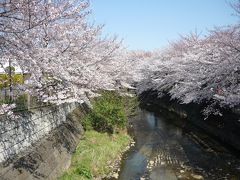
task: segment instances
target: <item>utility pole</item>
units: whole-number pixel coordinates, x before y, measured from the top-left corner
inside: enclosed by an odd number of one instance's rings
[[[10,58],[9,61],[9,71],[8,69],[9,73],[8,71],[9,81],[9,99],[11,103],[13,99],[12,94],[13,89],[12,88],[12,62]]]

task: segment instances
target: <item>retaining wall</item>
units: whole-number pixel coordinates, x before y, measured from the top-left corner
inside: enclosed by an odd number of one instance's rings
[[[161,109],[165,109],[175,114],[179,115],[179,120],[185,119],[186,123],[190,123],[203,131],[220,142],[221,142],[233,148],[238,151],[240,151],[240,130],[239,132],[240,126],[240,112],[238,108],[232,109],[222,109],[222,116],[217,116],[211,115],[206,121],[201,112],[205,106],[204,104],[197,104],[193,103],[187,104],[180,104],[177,100],[172,100],[168,95],[158,98],[156,91],[150,91],[140,94],[139,98],[141,101],[141,105],[142,107],[155,112],[161,111]]]
[[[0,156],[1,160],[0,167],[0,179],[6,180],[15,179],[21,180],[32,179],[56,179],[65,170],[70,166],[71,160],[71,156],[80,140],[83,133],[84,132],[80,121],[88,110],[84,104],[74,103],[70,104],[63,104],[59,106],[53,106],[45,107],[23,114],[18,120],[11,121],[5,117],[0,121]]]

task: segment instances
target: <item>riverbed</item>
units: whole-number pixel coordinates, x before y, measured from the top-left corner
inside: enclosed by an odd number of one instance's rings
[[[124,156],[119,177],[120,180],[137,180],[141,179],[164,180],[191,179],[222,180],[220,179],[235,180],[240,179],[240,159],[237,152],[234,152],[224,145],[218,142],[176,115],[174,115],[161,111],[157,113],[151,112],[144,110],[139,110],[137,115],[131,119],[132,128],[132,132],[136,142],[135,146],[131,148],[129,152]]]

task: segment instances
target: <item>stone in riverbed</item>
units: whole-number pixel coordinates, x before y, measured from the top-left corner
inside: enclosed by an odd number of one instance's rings
[[[154,161],[149,161],[150,165],[153,165],[154,163]]]
[[[177,176],[178,179],[182,179],[185,178],[181,175]]]
[[[135,146],[135,142],[134,141],[130,143],[131,148],[133,146]]]
[[[195,179],[199,180],[203,180],[204,179],[203,176],[194,174],[191,174],[191,176]]]
[[[163,165],[167,164],[163,161],[159,164]]]
[[[118,179],[119,175],[118,173],[114,173],[112,176],[113,178]]]

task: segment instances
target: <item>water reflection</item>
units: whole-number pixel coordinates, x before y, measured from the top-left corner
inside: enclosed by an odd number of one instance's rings
[[[240,160],[233,155],[223,147],[205,135],[195,131],[191,131],[191,128],[177,117],[173,118],[172,115],[162,114],[156,114],[142,110],[135,119],[131,120],[135,129],[134,133],[136,140],[136,145],[128,155],[123,163],[119,179],[124,180],[138,179],[142,177],[154,179],[176,179],[182,177],[193,179],[198,175],[207,179],[222,179],[240,178],[240,173],[237,169],[240,165]],[[221,149],[220,152],[215,149]],[[146,167],[151,165],[150,169]]]

